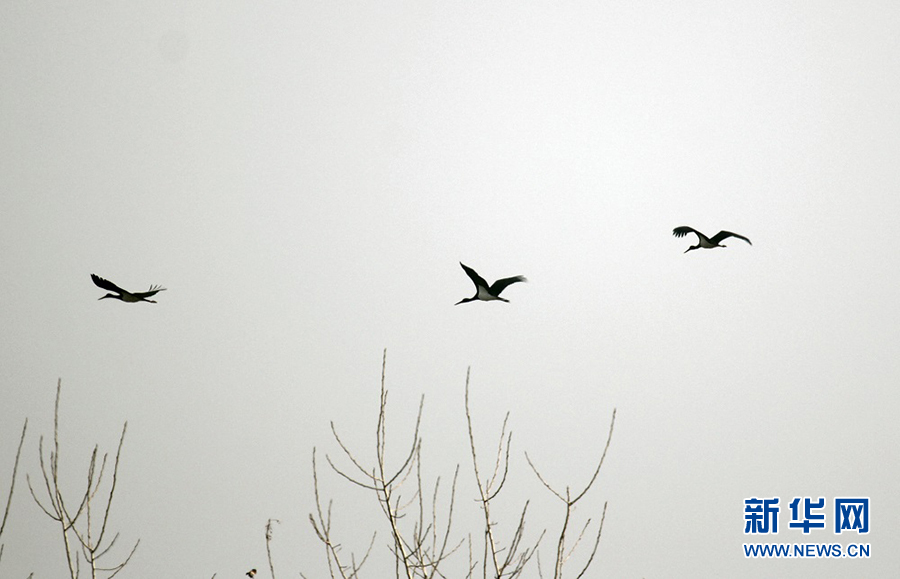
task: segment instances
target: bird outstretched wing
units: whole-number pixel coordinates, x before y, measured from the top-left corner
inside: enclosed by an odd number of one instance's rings
[[[91,274],[91,278],[94,284],[99,287],[106,290],[122,294],[129,293],[115,284],[109,281],[94,274]]]
[[[698,236],[701,235],[698,231],[690,227],[686,226],[680,226],[673,229],[673,235],[679,238],[684,236],[690,233],[696,233]]]
[[[481,286],[487,288],[488,286],[487,282],[473,269],[460,262],[461,267],[463,268],[466,273],[477,287]]]
[[[528,280],[523,276],[515,276],[513,277],[500,279],[495,281],[490,287],[490,293],[496,296],[500,293],[508,286],[514,283],[521,282],[525,282]]]
[[[741,239],[752,245],[752,243],[747,237],[731,232],[722,230],[724,231],[719,231],[716,235],[711,238],[711,241],[716,244],[729,237],[733,237]]]
[[[132,294],[139,298],[144,298],[153,296],[157,294],[158,292],[167,290],[165,288],[158,286],[151,285],[149,290],[146,292]]]

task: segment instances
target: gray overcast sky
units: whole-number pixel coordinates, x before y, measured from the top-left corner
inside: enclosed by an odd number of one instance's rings
[[[0,478],[5,491],[23,419],[31,420],[0,567],[1,577],[61,577],[65,568],[56,527],[32,503],[23,476],[39,477],[37,438],[50,435],[56,379],[62,377],[63,478],[76,492],[93,443],[113,453],[123,421],[129,422],[112,524],[124,546],[142,539],[126,577],[240,577],[249,567],[266,568],[263,526],[269,517],[280,518],[272,546],[279,575],[322,577],[325,555],[310,528],[312,447],[336,456],[329,420],[371,461],[382,349],[388,348],[389,436],[399,457],[424,393],[425,474],[446,481],[460,462],[459,533],[480,531],[462,406],[466,369],[471,366],[476,436],[488,455],[507,410],[514,435],[509,488],[494,513],[507,534],[526,497],[533,497],[529,537],[557,528],[563,512],[527,468],[525,449],[557,487],[584,485],[602,448],[613,407],[619,409],[614,438],[600,480],[577,513],[582,521],[610,503],[593,577],[887,577],[900,575],[900,498],[896,495],[900,366],[897,217],[900,209],[900,4],[890,1],[312,2],[148,2],[5,0],[0,5]],[[786,528],[793,496],[871,498],[870,560],[766,561],[743,558],[743,500],[752,496],[782,498],[781,533],[762,542],[854,542],[827,530],[806,535]],[[373,498],[325,471],[322,480],[335,500],[335,532],[346,550],[364,551],[371,528],[380,532],[369,577],[381,577],[388,533]],[[473,292],[459,260],[491,280],[520,273],[530,279],[505,291],[511,303],[452,304]],[[743,233],[754,242],[682,254],[695,240],[671,236],[678,225]],[[155,305],[101,301],[90,272],[138,292],[155,283],[167,286]]]

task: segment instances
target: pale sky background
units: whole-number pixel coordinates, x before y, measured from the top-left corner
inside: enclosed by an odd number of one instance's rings
[[[600,480],[577,511],[578,522],[610,505],[592,577],[899,577],[900,309],[897,302],[900,194],[900,4],[894,1],[460,2],[229,1],[151,2],[4,0],[0,12],[0,492],[5,492],[22,422],[30,423],[0,566],[1,577],[61,578],[66,570],[56,526],[32,503],[24,476],[39,477],[37,439],[51,435],[56,380],[62,378],[62,478],[76,492],[94,443],[113,454],[123,421],[129,422],[111,527],[121,533],[118,556],[140,537],[140,548],[121,577],[240,578],[250,568],[266,569],[264,524],[278,517],[272,548],[279,577],[324,577],[324,552],[310,529],[312,448],[339,458],[328,422],[371,464],[382,350],[388,350],[389,436],[399,460],[424,393],[424,474],[447,482],[461,463],[456,537],[481,534],[462,406],[466,369],[471,366],[476,435],[487,463],[506,410],[514,434],[510,481],[494,507],[501,537],[508,537],[525,498],[532,497],[527,540],[558,531],[563,512],[525,464],[525,449],[556,487],[584,485],[604,444],[611,411],[618,408],[615,435]],[[745,560],[743,500],[752,496],[782,498],[781,533],[754,542],[871,542],[871,560]],[[374,498],[323,470],[325,494],[335,499],[334,533],[347,552],[363,553],[372,528],[380,532],[366,577],[387,577],[388,531]],[[827,529],[807,535],[786,528],[793,496],[870,496],[871,533],[834,538],[830,506]],[[521,274],[530,278],[503,293],[512,303],[452,304],[474,292],[459,260],[489,279]],[[754,242],[682,254],[695,240],[670,234],[678,225],[743,233]],[[137,292],[162,284],[157,305],[102,301],[91,272]],[[545,573],[554,551],[551,538],[542,549]]]

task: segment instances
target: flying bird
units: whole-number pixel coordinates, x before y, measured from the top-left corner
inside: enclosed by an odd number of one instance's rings
[[[698,237],[698,244],[688,248],[684,253],[693,250],[701,248],[727,247],[719,243],[730,237],[741,239],[752,245],[751,241],[747,237],[728,231],[720,231],[711,238],[696,230],[687,226],[680,226],[673,229],[673,235],[679,238],[691,233],[695,233]]]
[[[245,574],[252,579],[257,573],[257,570],[254,568],[252,569]]]
[[[455,304],[456,305],[477,300],[486,301],[498,300],[509,303],[509,300],[498,296],[505,288],[514,283],[527,281],[524,276],[516,276],[497,280],[490,286],[476,271],[460,262],[460,265],[476,286],[476,294],[470,298],[463,299]]]
[[[150,289],[146,292],[133,293],[125,290],[113,283],[94,274],[91,274],[91,278],[95,285],[101,288],[115,293],[107,294],[98,299],[111,298],[130,303],[143,301],[151,303],[157,303],[156,301],[148,299],[161,291],[165,291],[166,288],[151,285]]]

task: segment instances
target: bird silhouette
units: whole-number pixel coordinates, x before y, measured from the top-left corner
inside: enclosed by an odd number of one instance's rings
[[[464,303],[478,300],[483,301],[492,301],[497,300],[509,303],[509,300],[498,296],[505,288],[514,283],[528,281],[524,276],[516,276],[497,280],[490,287],[487,283],[476,271],[460,262],[460,265],[476,286],[476,292],[473,297],[463,299],[453,305],[458,305]]]
[[[148,299],[161,291],[165,291],[165,288],[151,285],[150,289],[146,292],[133,293],[125,290],[113,283],[94,274],[91,274],[91,278],[96,286],[115,293],[107,294],[98,299],[113,298],[124,302],[133,303],[143,301],[151,303],[157,303],[156,301]]]
[[[691,246],[683,253],[700,248],[706,248],[727,247],[719,243],[730,237],[741,239],[752,245],[751,241],[747,237],[731,232],[722,230],[710,238],[693,228],[686,226],[680,226],[673,229],[673,235],[678,238],[682,237],[690,233],[695,233],[698,237],[698,241],[697,245]]]

